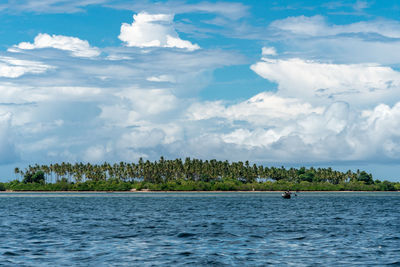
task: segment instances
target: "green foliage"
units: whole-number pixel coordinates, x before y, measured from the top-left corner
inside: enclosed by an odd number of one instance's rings
[[[400,191],[400,183],[394,183],[394,188],[396,191]]]
[[[27,184],[28,183],[38,183],[43,184],[45,183],[45,179],[44,172],[42,171],[37,171],[33,173],[31,172],[27,172],[24,176],[23,183]]]
[[[372,175],[367,173],[364,171],[362,171],[357,178],[358,181],[361,181],[368,185],[373,184],[374,181],[373,180]]]
[[[169,181],[164,183],[134,182],[125,182],[116,180],[104,181],[87,181],[79,183],[70,183],[65,180],[61,180],[56,183],[47,184],[33,183],[25,183],[14,181],[8,183],[0,184],[0,191],[4,190],[25,191],[128,191],[134,188],[139,191],[147,190],[156,191],[255,191],[282,191],[289,190],[294,191],[296,190],[303,191],[387,191],[398,190],[400,187],[400,183],[394,183],[385,181],[376,185],[368,185],[363,182],[355,181],[349,183],[335,184],[324,182],[313,182],[303,181],[299,183],[280,180],[275,182],[269,181],[259,183],[257,182],[249,183],[233,181],[229,180],[212,182],[178,180],[180,181]]]
[[[159,161],[152,162],[141,159],[136,163],[119,162],[114,164],[105,163],[97,165],[78,163],[72,164],[63,162],[47,165],[38,165],[30,166],[24,170],[15,167],[15,173],[20,174],[23,179],[22,183],[16,180],[4,184],[5,189],[12,190],[73,191],[128,191],[133,188],[139,191],[146,189],[156,191],[235,191],[239,190],[248,191],[256,190],[267,191],[299,190],[304,191],[339,191],[350,190],[365,191],[380,190],[384,191],[400,189],[399,183],[374,181],[371,174],[361,171],[354,173],[350,170],[344,173],[327,168],[308,168],[290,169],[252,165],[248,161],[242,162],[234,162],[211,160],[204,160],[186,158],[184,161],[180,159],[170,160],[161,157]]]
[[[377,184],[376,183],[377,188],[380,188],[377,190],[384,191],[394,191],[399,189],[396,189],[396,184],[385,180],[386,181],[381,182]]]
[[[313,172],[308,171],[304,173],[299,175],[299,180],[301,181],[312,182],[314,180],[314,176],[315,176]]]

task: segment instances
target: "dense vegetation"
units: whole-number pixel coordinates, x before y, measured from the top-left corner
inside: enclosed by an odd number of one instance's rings
[[[290,169],[252,165],[248,162],[233,162],[212,160],[208,161],[187,158],[183,161],[180,159],[166,160],[162,156],[159,161],[151,162],[140,159],[138,163],[128,163],[122,162],[112,165],[108,163],[97,165],[79,163],[73,164],[67,163],[30,166],[23,170],[15,167],[15,174],[20,178],[7,183],[0,183],[0,190],[29,191],[27,190],[42,191],[128,191],[132,189],[140,190],[191,191],[202,191],[219,190],[223,191],[238,190],[248,191],[257,190],[294,190],[309,191],[313,190],[330,191],[336,190],[379,191],[387,191],[400,190],[400,183],[385,181],[374,180],[371,174],[361,171],[354,172],[350,171],[344,172],[335,171],[330,168],[290,168]]]

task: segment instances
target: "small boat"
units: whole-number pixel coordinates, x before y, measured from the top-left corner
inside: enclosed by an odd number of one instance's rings
[[[285,191],[287,192],[282,193],[282,197],[285,199],[290,199],[291,197],[291,193],[289,191]]]

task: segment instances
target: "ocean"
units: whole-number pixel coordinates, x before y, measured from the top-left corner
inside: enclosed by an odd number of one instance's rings
[[[204,192],[194,193],[0,193],[0,225],[1,229],[0,264],[24,266],[236,266],[353,266],[400,266],[400,192],[301,192],[291,199],[283,199],[279,192],[217,193]]]

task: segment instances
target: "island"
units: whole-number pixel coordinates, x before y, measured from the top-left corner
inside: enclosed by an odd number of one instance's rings
[[[121,162],[112,164],[105,162],[101,164],[68,163],[64,162],[47,165],[36,164],[23,169],[16,167],[14,171],[17,178],[11,181],[0,184],[0,191],[128,191],[133,192],[156,191],[283,191],[288,190],[297,191],[400,191],[400,183],[373,179],[371,174],[361,170],[343,172],[327,168],[305,168],[266,167],[262,165],[252,164],[247,161],[230,162],[226,161],[193,159],[192,158],[167,160],[162,156],[158,161],[144,161],[141,157],[138,162]]]

